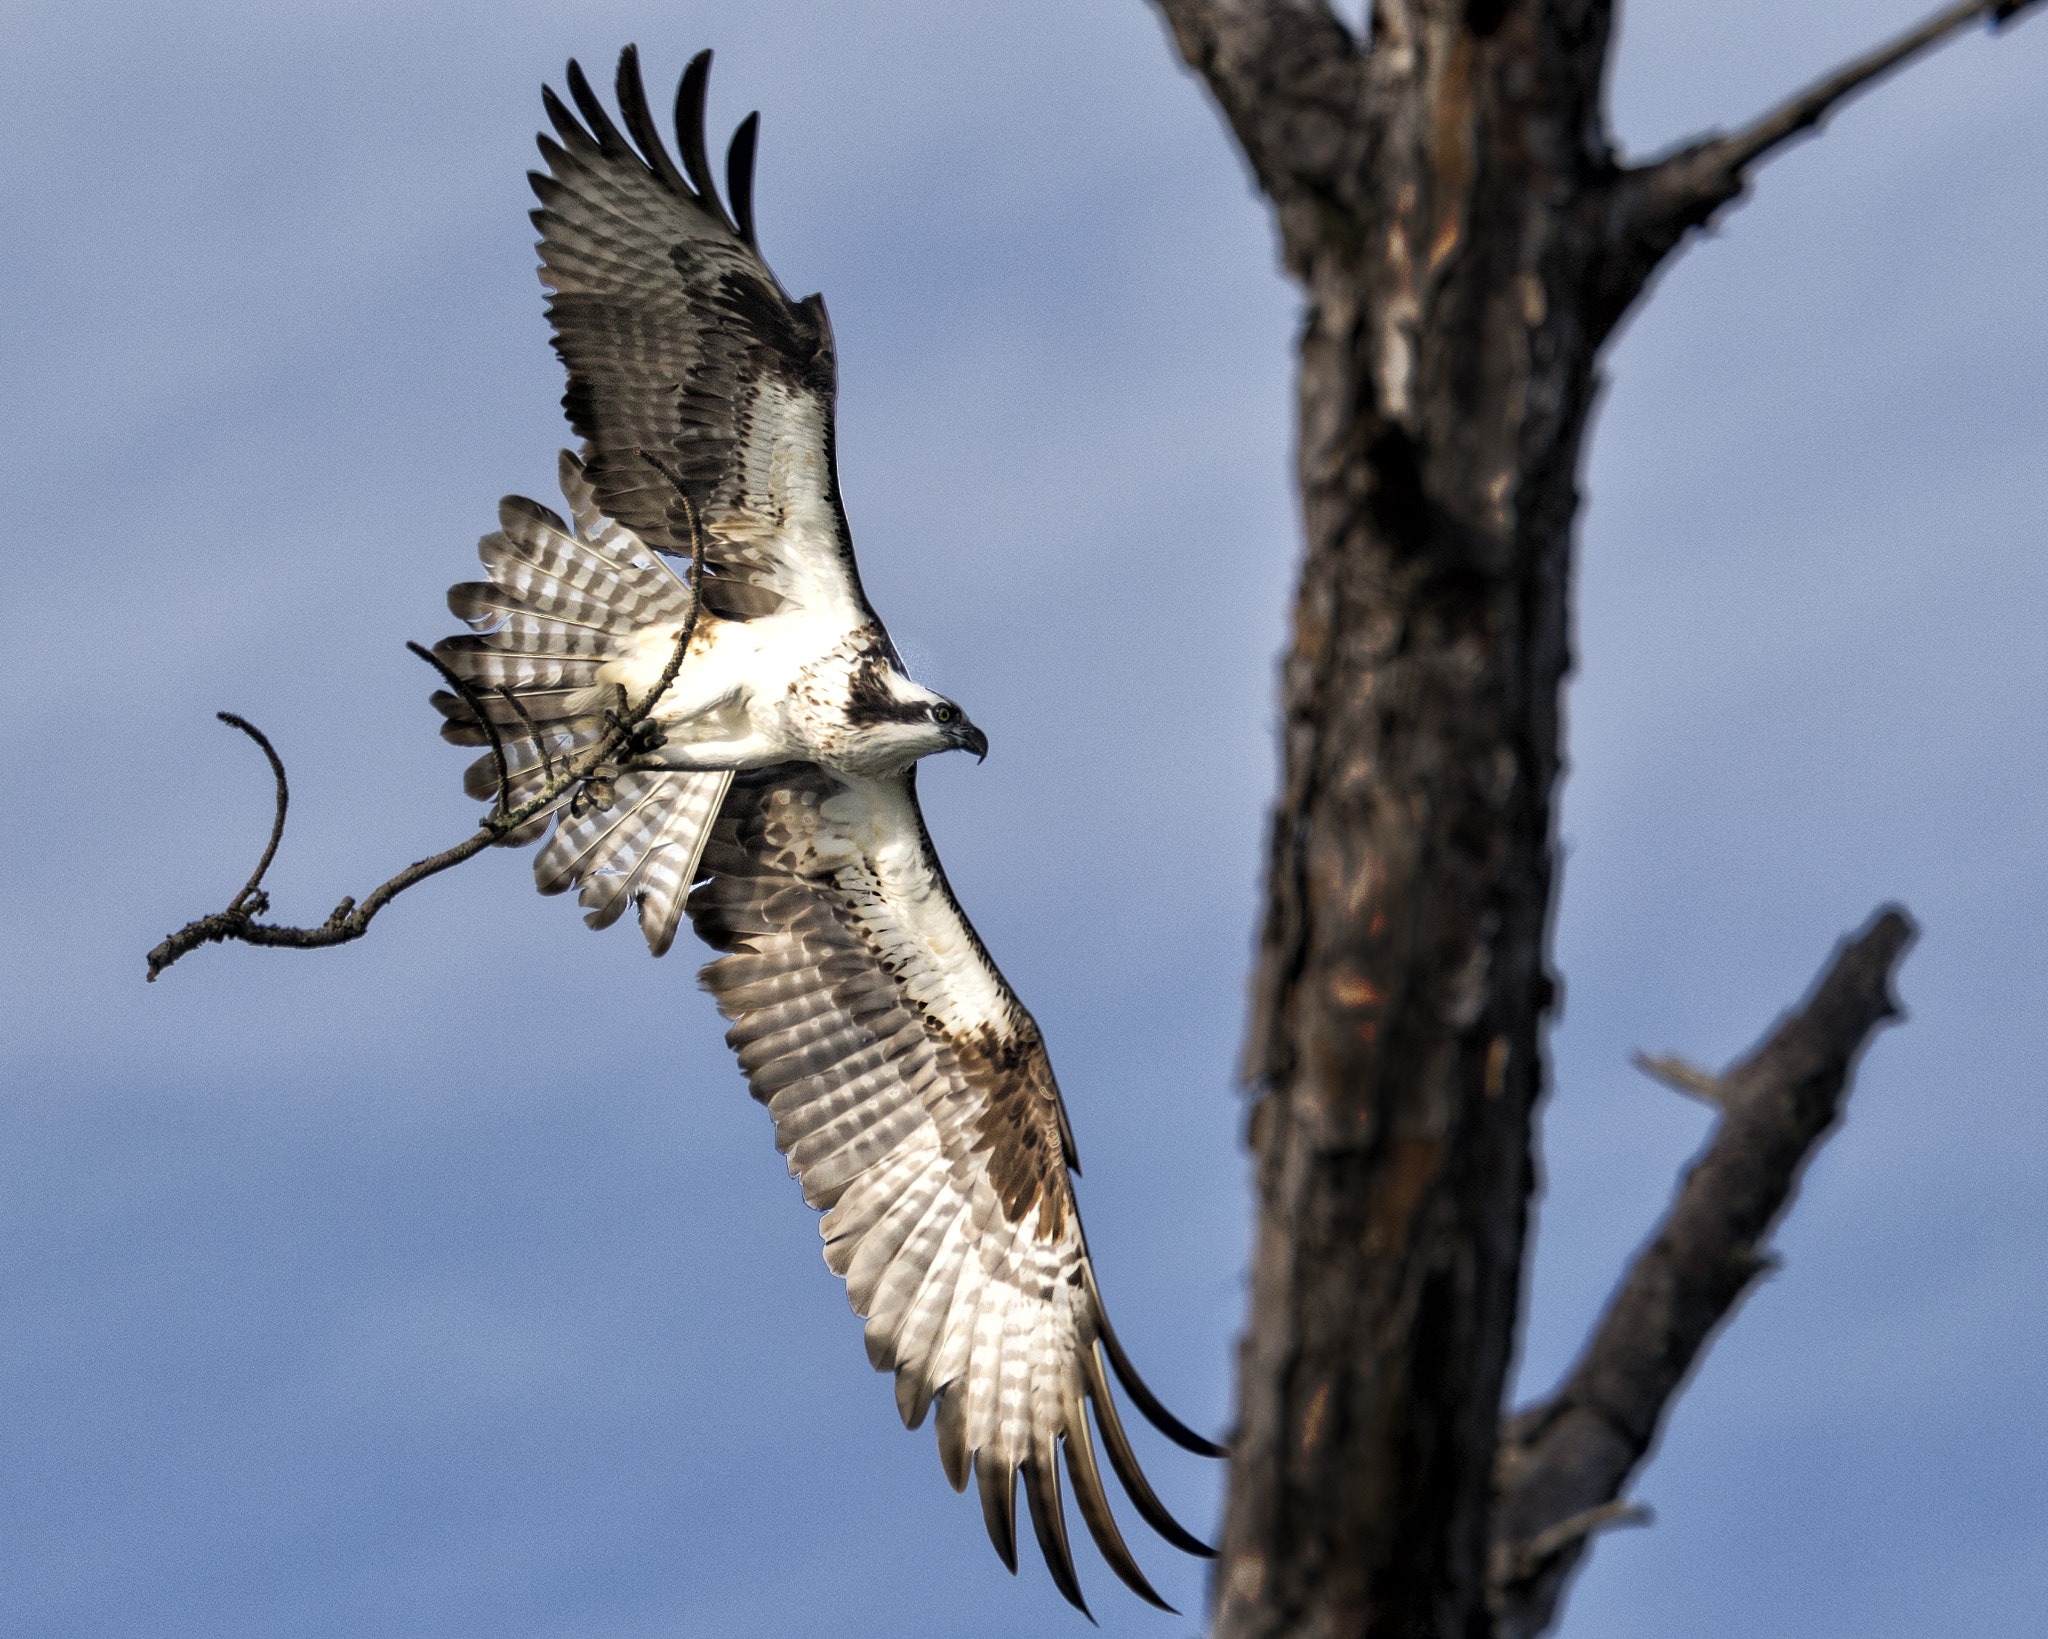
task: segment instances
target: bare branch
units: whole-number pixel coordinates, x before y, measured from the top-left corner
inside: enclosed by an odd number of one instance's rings
[[[533,719],[524,704],[512,690],[501,685],[495,691],[518,716],[527,733],[545,782],[551,782],[555,777],[553,758]]]
[[[218,716],[254,739],[269,760],[278,786],[275,819],[267,848],[247,884],[222,911],[196,919],[165,938],[147,954],[148,983],[201,945],[233,941],[260,946],[311,949],[348,943],[363,936],[379,911],[407,889],[480,853],[552,807],[570,790],[599,779],[673,684],[693,639],[701,602],[704,550],[694,508],[684,495],[693,541],[689,611],[662,675],[636,707],[622,697],[620,713],[607,713],[608,731],[580,756],[570,760],[557,772],[528,713],[513,701],[549,771],[539,792],[518,806],[509,806],[510,780],[502,739],[480,697],[433,653],[412,642],[407,647],[436,667],[472,707],[489,732],[499,781],[497,801],[476,832],[455,846],[414,863],[378,887],[363,901],[344,898],[318,927],[290,927],[255,921],[270,907],[260,885],[282,839],[289,791],[282,761],[265,735],[243,719],[224,712]]]
[[[1555,1555],[1600,1531],[1626,1527],[1645,1527],[1654,1522],[1654,1513],[1646,1505],[1615,1500],[1584,1510],[1547,1528],[1525,1542],[1514,1544],[1495,1542],[1492,1577],[1497,1586],[1525,1581],[1535,1576]]]
[[[1737,169],[1749,166],[1785,142],[1820,125],[1837,105],[1976,19],[1985,18],[1998,28],[2036,0],[1962,0],[1791,98],[1742,131],[1712,141],[1717,157],[1724,166]]]
[[[1796,1190],[1799,1176],[1838,1118],[1856,1061],[1874,1030],[1900,1013],[1891,995],[1890,975],[1916,934],[1903,910],[1887,906],[1839,950],[1800,1009],[1782,1020],[1760,1047],[1714,1082],[1724,1118],[1649,1243],[1636,1255],[1576,1366],[1553,1397],[1512,1419],[1502,1436],[1496,1476],[1494,1609],[1502,1639],[1533,1639],[1553,1622],[1565,1583],[1587,1546],[1587,1531],[1565,1529],[1584,1519],[1599,1524],[1647,1454],[1671,1400],[1718,1327],[1771,1260],[1760,1248]]]
[[[1713,1075],[1674,1055],[1652,1057],[1639,1051],[1632,1056],[1632,1064],[1651,1078],[1684,1095],[1717,1108],[1724,1107],[1724,1090],[1722,1078]]]
[[[475,690],[437,655],[417,642],[407,641],[407,650],[435,668],[470,708],[487,732],[497,778],[497,797],[493,810],[501,820],[509,807],[510,777],[504,746],[498,726]]]
[[[219,720],[243,732],[253,739],[266,756],[274,775],[276,796],[273,825],[266,848],[247,883],[229,904],[230,912],[247,906],[257,915],[267,906],[267,897],[261,893],[261,883],[275,857],[283,834],[289,803],[288,781],[281,759],[266,736],[246,720],[232,713],[222,712],[216,714]]]
[[[1666,249],[1685,228],[1703,224],[1717,208],[1743,191],[1750,167],[1795,137],[1817,128],[1838,105],[1980,18],[1999,28],[2036,4],[2039,0],[1959,0],[1887,43],[1811,85],[1738,132],[1701,139],[1630,173],[1652,222],[1672,230]]]

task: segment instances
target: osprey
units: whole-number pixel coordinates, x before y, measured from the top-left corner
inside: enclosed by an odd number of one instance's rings
[[[609,706],[653,692],[686,632],[689,646],[626,765],[600,792],[569,794],[503,840],[528,844],[555,826],[535,865],[543,894],[578,888],[591,926],[608,926],[633,904],[654,955],[668,950],[684,912],[720,957],[703,970],[753,1093],[774,1116],[778,1146],[821,1220],[826,1263],[845,1280],[875,1368],[893,1372],[902,1421],[916,1429],[936,1402],[940,1461],[956,1491],[975,1478],[990,1539],[1014,1573],[1017,1477],[1049,1572],[1066,1598],[1086,1611],[1069,1552],[1056,1459],[1063,1447],[1081,1514],[1108,1563],[1139,1596],[1166,1609],[1124,1545],[1103,1488],[1086,1408],[1137,1511],[1177,1547],[1209,1555],[1162,1507],[1138,1466],[1112,1398],[1103,1356],[1145,1416],[1187,1450],[1222,1455],[1166,1412],[1135,1373],[1105,1314],[1073,1196],[1076,1148],[1041,1036],[953,897],[915,799],[916,760],[943,749],[988,750],[959,706],[911,680],[861,587],[837,484],[833,447],[834,350],[822,298],[789,299],[758,252],[750,194],[758,115],[739,125],[727,158],[729,213],[710,176],[703,130],[709,51],[688,65],[675,104],[680,169],[650,117],[634,47],[627,47],[615,81],[623,135],[573,61],[566,79],[581,120],[548,90],[535,218],[555,346],[569,371],[564,407],[584,450],[560,459],[567,517],[513,496],[479,549],[490,578],[452,588],[449,606],[474,628],[434,651],[470,691],[433,697],[451,742],[481,746],[500,727],[511,805],[539,794],[555,765],[606,734]],[[498,796],[498,762],[488,754],[467,770],[471,796]],[[696,558],[695,587],[663,560]]]

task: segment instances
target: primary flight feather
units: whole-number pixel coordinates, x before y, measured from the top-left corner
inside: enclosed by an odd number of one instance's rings
[[[727,1037],[810,1205],[822,1210],[826,1263],[845,1279],[875,1368],[893,1372],[903,1422],[917,1428],[935,1403],[941,1462],[956,1490],[975,1478],[991,1540],[1014,1571],[1016,1482],[1055,1584],[1085,1611],[1067,1540],[1057,1463],[1062,1451],[1084,1521],[1110,1565],[1141,1597],[1163,1606],[1120,1537],[1100,1474],[1088,1407],[1111,1465],[1142,1516],[1179,1548],[1208,1554],[1162,1507],[1136,1463],[1108,1384],[1112,1369],[1146,1417],[1188,1450],[1221,1454],[1166,1413],[1136,1376],[1104,1313],[1073,1196],[1074,1138],[1038,1030],[955,901],[915,800],[918,758],[988,744],[956,704],[912,681],[862,590],[837,483],[833,444],[834,351],[823,299],[790,300],[757,250],[751,193],[757,117],[740,125],[727,159],[729,211],[712,179],[703,136],[709,51],[689,64],[676,99],[677,163],[661,139],[629,46],[615,82],[622,131],[572,61],[566,77],[575,112],[548,91],[535,216],[555,346],[569,371],[564,407],[584,449],[560,465],[567,515],[512,497],[480,548],[488,579],[454,587],[449,604],[474,630],[435,649],[469,694],[436,694],[447,739],[480,747],[499,728],[512,804],[541,792],[557,764],[605,736],[610,712],[653,691],[686,633],[689,647],[622,767],[564,797],[507,841],[549,839],[535,861],[541,892],[578,888],[592,926],[607,926],[635,905],[652,952],[666,952],[683,917],[720,953],[701,976],[731,1024]],[[467,773],[472,796],[497,796],[497,756],[487,753]],[[665,559],[701,557],[695,589]]]

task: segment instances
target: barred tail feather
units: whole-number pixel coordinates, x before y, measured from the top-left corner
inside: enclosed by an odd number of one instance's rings
[[[499,506],[500,529],[478,543],[488,579],[454,586],[447,601],[473,632],[437,643],[433,653],[473,690],[504,745],[511,805],[529,801],[545,787],[547,763],[560,766],[603,736],[605,709],[617,703],[598,682],[598,670],[644,628],[688,620],[690,589],[639,537],[601,512],[581,461],[565,450],[560,459],[560,483],[572,522],[524,497],[507,497]],[[580,887],[590,926],[606,927],[634,903],[651,950],[660,956],[672,943],[709,829],[731,774],[633,771],[616,780],[613,806],[562,818],[536,861],[537,884],[545,894]],[[444,689],[431,698],[444,717],[443,738],[465,746],[489,745],[490,732],[470,702]],[[495,802],[500,778],[493,754],[469,766],[463,780],[468,795]],[[521,847],[542,837],[568,804],[563,799],[500,842]]]
[[[564,818],[535,863],[536,884],[544,895],[579,887],[588,926],[609,927],[631,903],[638,906],[643,934],[654,956],[664,955],[671,945],[713,821],[733,775],[728,770],[700,772],[632,771],[616,781],[613,806]]]

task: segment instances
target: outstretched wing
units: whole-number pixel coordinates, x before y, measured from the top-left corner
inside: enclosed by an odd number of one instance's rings
[[[753,1091],[775,1117],[778,1145],[822,1220],[827,1264],[845,1278],[875,1368],[895,1371],[897,1404],[907,1426],[918,1427],[935,1397],[941,1463],[956,1490],[974,1473],[992,1542],[1015,1571],[1015,1482],[1021,1472],[1033,1528],[1060,1592],[1085,1611],[1068,1547],[1055,1457],[1062,1445],[1081,1512],[1105,1558],[1135,1592],[1163,1607],[1122,1541],[1102,1486],[1084,1405],[1090,1402],[1113,1466],[1142,1515],[1180,1548],[1210,1553],[1163,1509],[1137,1466],[1109,1390],[1102,1350],[1145,1415],[1189,1450],[1221,1454],[1169,1416],[1134,1374],[1104,1316],[1072,1192],[1073,1142],[1040,1035],[954,901],[923,825],[909,772],[886,780],[853,780],[807,764],[737,776],[702,856],[708,879],[688,901],[698,934],[726,955],[703,970]]]
[[[836,478],[832,421],[836,374],[829,322],[820,296],[791,302],[759,254],[753,231],[751,184],[757,116],[749,116],[734,138],[728,161],[731,216],[720,201],[705,157],[704,104],[711,52],[693,59],[677,93],[676,128],[685,174],[670,156],[648,109],[635,49],[628,46],[618,66],[617,97],[629,142],[572,61],[566,79],[581,121],[549,90],[543,96],[558,139],[538,138],[549,172],[530,176],[543,207],[534,213],[556,347],[569,372],[564,408],[585,445],[586,469],[603,511],[659,551],[690,555],[692,510],[705,535],[705,608],[717,617],[746,619],[794,604],[855,626],[874,621],[859,584]]]

